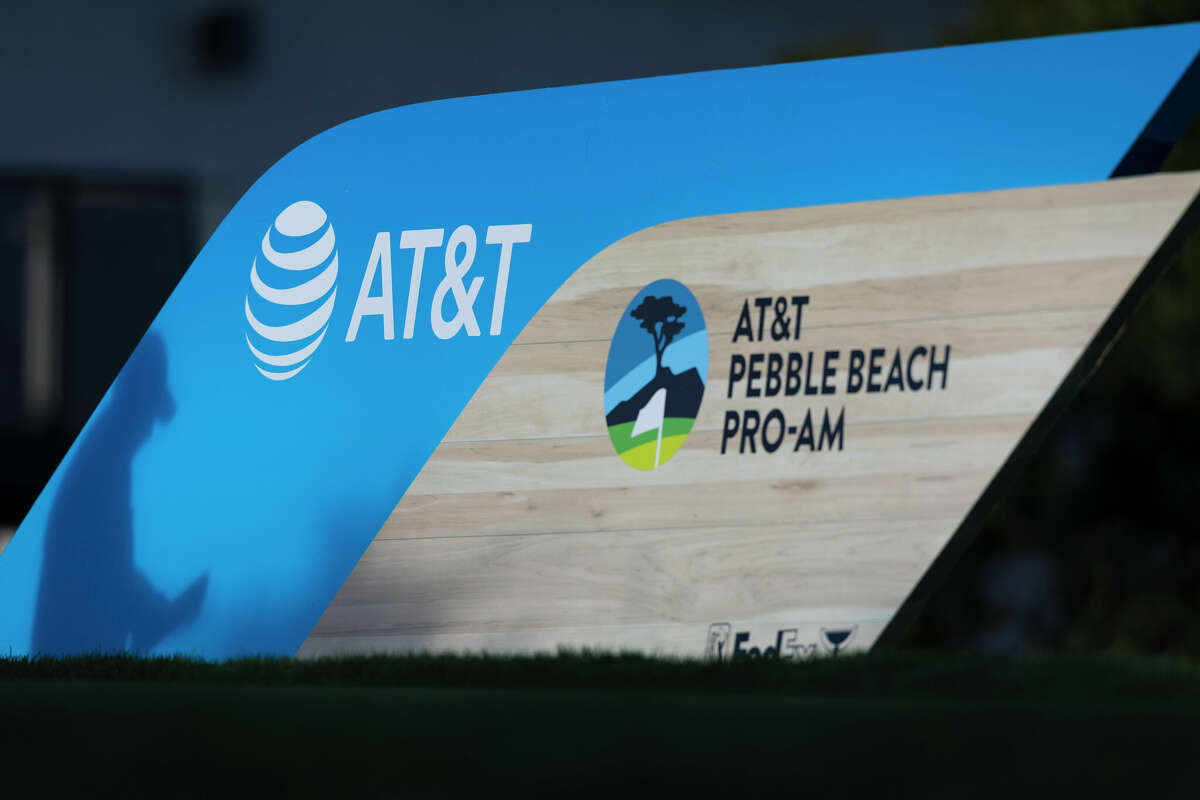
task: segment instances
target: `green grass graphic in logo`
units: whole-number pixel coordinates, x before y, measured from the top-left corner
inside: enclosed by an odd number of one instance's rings
[[[615,449],[625,462],[638,469],[649,470],[666,463],[683,445],[695,422],[707,380],[708,355],[707,330],[697,300],[686,287],[674,280],[665,279],[653,282],[637,293],[620,318],[610,347],[605,376],[604,408],[609,435]]]

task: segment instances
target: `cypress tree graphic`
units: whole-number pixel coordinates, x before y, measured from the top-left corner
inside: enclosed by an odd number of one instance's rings
[[[640,327],[649,333],[653,341],[656,359],[656,376],[663,372],[662,358],[666,348],[687,325],[679,319],[687,312],[686,307],[676,304],[671,296],[656,297],[648,294],[639,305],[629,313],[631,317],[640,320]]]
[[[692,309],[675,301],[674,296],[645,295],[628,309],[613,339],[635,339],[622,346],[636,346],[637,335],[628,320],[638,320],[639,328],[649,334],[654,350],[654,372],[642,385],[613,407],[604,417],[617,454],[637,469],[654,469],[669,460],[679,448],[691,429],[699,409],[705,387],[701,372],[707,359],[707,343],[702,339],[697,340],[674,360],[676,368],[683,370],[677,374],[664,363],[664,354],[672,343],[680,339],[685,329],[696,328],[695,335],[703,336],[703,319],[698,308]],[[609,388],[608,381],[620,382],[644,375],[645,366],[623,366],[627,371],[624,376],[606,375],[606,392]],[[647,441],[645,435],[655,431],[655,438]],[[690,310],[692,315],[688,323],[682,319]]]

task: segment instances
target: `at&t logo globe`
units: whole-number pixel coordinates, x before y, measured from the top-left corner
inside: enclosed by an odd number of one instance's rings
[[[322,208],[311,201],[299,201],[283,209],[263,237],[259,253],[252,262],[250,273],[250,290],[245,296],[246,342],[255,360],[255,366],[262,375],[274,381],[283,381],[293,377],[305,368],[325,337],[335,303],[338,262],[334,230]]]

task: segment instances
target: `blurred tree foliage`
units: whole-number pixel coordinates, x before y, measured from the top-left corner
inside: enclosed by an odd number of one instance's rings
[[[965,27],[944,32],[945,44],[959,44],[1167,24],[1190,21],[1200,18],[1200,4],[1194,0],[977,0],[975,16]]]
[[[907,642],[910,646],[1000,649],[1132,650],[1200,655],[1200,530],[1196,519],[1200,486],[1200,234],[1192,234],[1132,316],[1126,328],[1050,434],[1021,479],[992,512],[984,528],[921,614]]]
[[[1200,657],[1200,234],[1192,234],[1131,317],[1123,331],[1050,434],[1019,481],[993,509],[983,529],[921,611],[901,646],[1003,650],[1042,649],[1170,652]],[[962,44],[1200,20],[1200,3],[1193,0],[980,0],[968,25],[943,32],[943,44]],[[862,27],[817,49],[783,51],[776,55],[783,61],[879,52],[877,37]],[[1163,163],[1162,170],[1200,170],[1200,125],[1196,121]]]
[[[924,610],[910,634],[910,646],[1154,651],[1200,655],[1200,434],[1200,232],[1190,236],[1128,322],[1127,326],[1047,439],[1018,485],[992,512],[986,527]],[[1162,24],[1200,19],[1200,3],[1187,0],[983,0],[972,24],[945,34],[950,44]],[[1163,170],[1200,169],[1200,125],[1194,123],[1163,164]],[[1050,575],[1046,592],[1030,591],[1043,573]]]
[[[815,44],[785,47],[775,52],[773,60],[778,63],[796,62],[879,53],[884,49],[875,30],[868,25],[859,25],[839,35]]]

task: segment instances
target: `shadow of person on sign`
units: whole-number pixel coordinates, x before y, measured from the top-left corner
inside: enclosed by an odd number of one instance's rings
[[[133,456],[152,435],[156,425],[168,423],[176,409],[167,382],[166,351],[161,337],[152,331],[140,343],[66,462],[64,474],[48,518],[31,646],[32,653],[50,655],[119,650],[145,651],[197,615],[207,593],[207,573],[199,577],[175,599],[168,598],[135,566],[133,519],[131,500]]]

